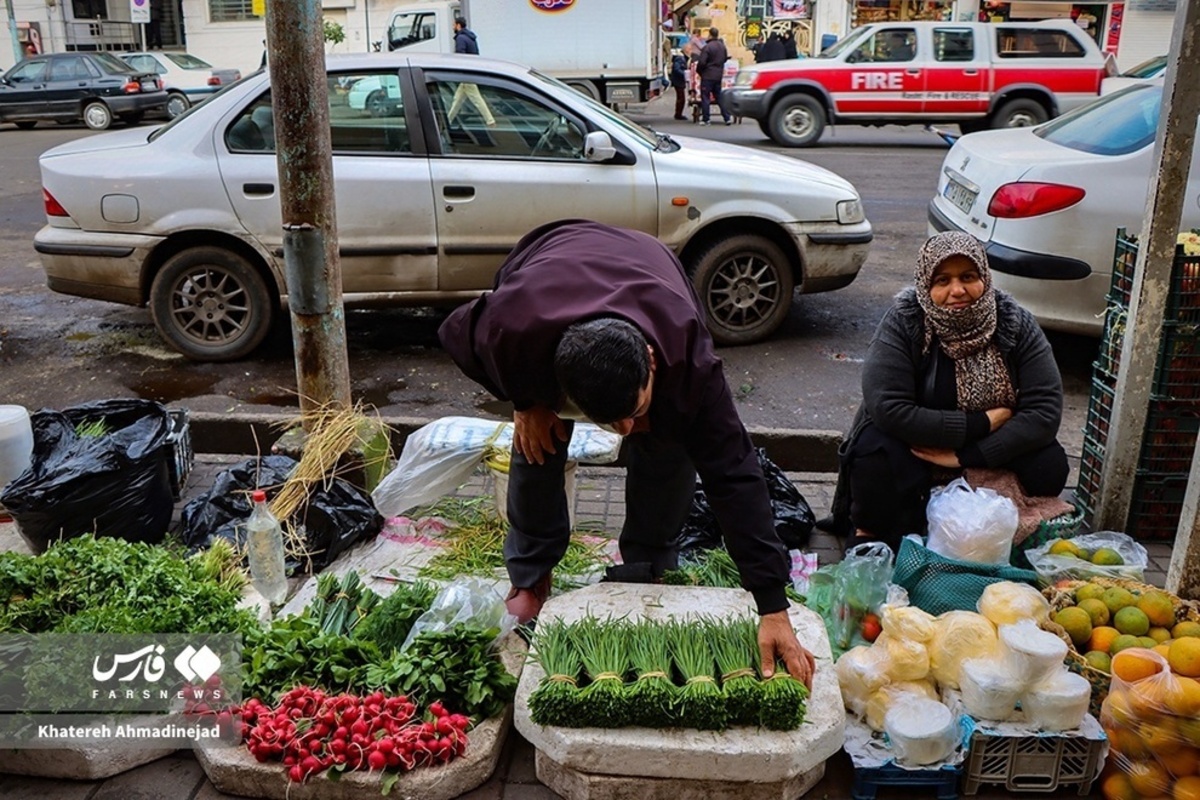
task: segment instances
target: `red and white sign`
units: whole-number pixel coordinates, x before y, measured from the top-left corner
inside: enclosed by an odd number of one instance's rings
[[[529,0],[532,6],[536,9],[541,11],[554,12],[566,10],[574,4],[575,0]]]

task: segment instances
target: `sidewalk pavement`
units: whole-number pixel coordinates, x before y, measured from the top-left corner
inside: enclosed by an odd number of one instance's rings
[[[82,782],[0,775],[0,798],[7,800],[212,800],[230,796],[217,791],[204,775],[197,761],[187,750],[103,781]],[[560,797],[536,781],[533,747],[512,729],[495,775],[482,787],[462,797],[471,800],[550,800]],[[624,519],[624,469],[582,466],[577,473],[577,521],[600,522],[603,529],[615,537]],[[805,796],[813,798],[850,798],[854,771],[847,756],[840,752],[827,762],[825,777]],[[832,500],[836,476],[829,473],[787,473],[819,518],[827,514]],[[180,506],[209,489],[219,471],[246,458],[242,456],[200,455],[188,479]],[[1170,544],[1155,543],[1146,547],[1151,553],[1151,568],[1147,573],[1147,581],[1161,586],[1170,556]],[[836,538],[815,531],[809,549],[819,554],[821,564],[837,562],[843,549]],[[477,475],[459,491],[463,496],[492,496],[491,476]],[[1000,787],[984,787],[977,796],[984,799],[1014,797]],[[910,788],[880,796],[911,797],[933,797],[932,789],[916,794]],[[1076,797],[1074,786],[1069,793]]]

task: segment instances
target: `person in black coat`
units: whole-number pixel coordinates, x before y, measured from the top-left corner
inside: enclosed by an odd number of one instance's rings
[[[783,59],[795,59],[799,57],[797,46],[795,39],[795,29],[793,26],[784,36],[782,40],[784,52]]]
[[[782,60],[786,57],[785,52],[784,41],[777,32],[772,32],[769,36],[766,41],[761,44],[756,55],[756,62],[759,63]]]
[[[454,22],[454,30],[455,52],[461,54],[466,54],[479,55],[479,49],[476,34],[467,28],[465,20],[461,18],[456,18]]]
[[[697,66],[701,81],[701,125],[710,125],[710,103],[716,102],[721,111],[725,125],[731,125],[731,118],[722,103],[722,84],[725,64],[729,57],[725,43],[719,38],[719,30],[714,27],[709,30],[709,38],[700,54]]]
[[[683,113],[686,98],[687,70],[688,58],[682,53],[674,53],[671,58],[671,67],[669,75],[670,84],[675,93],[675,99],[674,120],[685,120],[686,118]]]

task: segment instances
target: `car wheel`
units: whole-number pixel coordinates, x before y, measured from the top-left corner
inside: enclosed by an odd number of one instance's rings
[[[90,129],[100,131],[105,130],[111,125],[113,118],[112,113],[104,103],[99,101],[92,101],[85,106],[83,112],[83,120],[86,126]]]
[[[821,104],[813,97],[801,94],[794,94],[785,97],[778,102],[771,112],[769,120],[769,136],[780,145],[792,147],[804,147],[815,143],[820,137],[825,126],[825,115]]]
[[[388,116],[389,106],[386,90],[380,89],[371,92],[365,101],[365,105],[371,117],[384,117]]]
[[[771,132],[769,120],[765,119],[758,119],[756,121],[759,128],[762,133],[769,138],[773,138]]]
[[[722,345],[739,345],[752,343],[766,338],[781,325],[791,307],[794,285],[791,263],[781,249],[770,240],[757,235],[743,234],[721,240],[704,251],[696,260],[692,278],[704,312],[707,325],[715,341]]]
[[[134,126],[138,125],[144,118],[144,112],[133,112],[131,113],[127,113],[120,116],[121,121],[127,125]]]
[[[31,121],[19,121],[14,123],[18,129],[27,130],[34,128],[38,122],[30,120]]]
[[[181,114],[190,107],[190,103],[187,97],[181,93],[173,92],[168,95],[166,107],[166,111],[168,118],[173,119]]]
[[[1045,108],[1035,100],[1023,98],[1019,98],[1010,101],[1001,106],[992,117],[991,128],[1012,128],[1036,126],[1048,120],[1049,116]]]
[[[156,328],[171,346],[192,360],[217,362],[236,360],[248,354],[258,346],[269,332],[275,311],[271,294],[262,277],[245,258],[224,248],[198,247],[183,251],[170,258],[155,277],[151,289],[150,305]]]

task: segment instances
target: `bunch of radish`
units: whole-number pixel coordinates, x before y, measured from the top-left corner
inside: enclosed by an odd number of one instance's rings
[[[300,782],[327,769],[340,771],[362,769],[407,771],[423,765],[444,764],[466,752],[468,717],[450,713],[439,702],[430,703],[423,718],[417,718],[417,707],[404,696],[387,697],[380,691],[362,697],[350,694],[328,695],[319,689],[296,687],[284,694],[275,709],[253,698],[241,707],[244,737],[250,752],[258,761],[281,760],[291,781]]]

